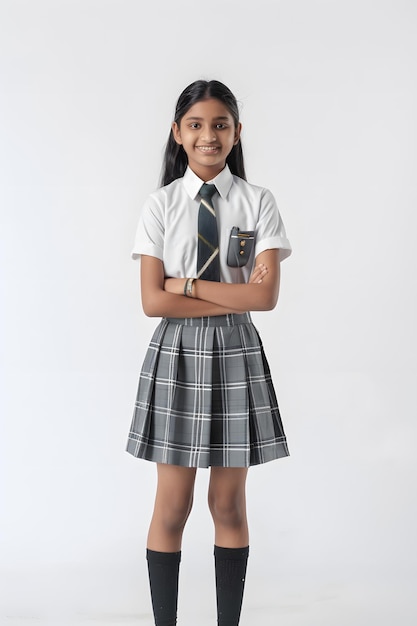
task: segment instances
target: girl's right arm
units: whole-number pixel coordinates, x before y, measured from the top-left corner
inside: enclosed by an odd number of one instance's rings
[[[165,291],[164,286],[165,277],[164,272],[164,267],[162,261],[158,258],[146,255],[141,255],[141,293],[143,312],[150,317],[197,317],[219,315],[223,315],[229,313],[241,313],[241,310],[224,307],[220,305],[193,298],[186,297]]]

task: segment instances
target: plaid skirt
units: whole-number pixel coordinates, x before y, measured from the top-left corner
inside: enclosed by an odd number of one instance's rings
[[[126,450],[134,456],[156,462],[191,467],[221,466],[226,467],[247,467],[289,455],[287,444],[268,364],[259,335],[248,313],[199,318],[163,318],[155,330],[145,357],[140,377],[135,407]]]

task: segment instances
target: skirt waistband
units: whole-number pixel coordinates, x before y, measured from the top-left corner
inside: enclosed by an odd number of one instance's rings
[[[251,317],[249,311],[241,314],[230,314],[215,316],[211,316],[191,318],[175,318],[169,317],[165,318],[168,322],[176,324],[188,326],[203,327],[236,326],[235,325],[252,323]]]

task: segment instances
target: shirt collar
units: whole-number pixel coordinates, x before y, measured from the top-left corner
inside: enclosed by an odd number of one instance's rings
[[[230,171],[229,166],[226,164],[223,170],[213,179],[205,182],[212,184],[215,184],[217,190],[222,198],[226,198],[233,183],[233,176]],[[188,166],[183,177],[183,184],[186,191],[192,199],[196,198],[204,181],[202,181],[192,170]]]

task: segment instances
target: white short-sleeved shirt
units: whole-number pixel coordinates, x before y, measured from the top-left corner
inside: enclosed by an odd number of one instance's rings
[[[217,217],[219,237],[221,282],[247,283],[253,267],[254,257],[266,249],[280,249],[280,261],[289,256],[292,250],[275,199],[269,190],[252,184],[232,174],[227,165],[210,183],[215,184],[218,192],[212,198]],[[164,263],[165,277],[195,277],[197,264],[197,240],[198,212],[200,200],[199,192],[203,181],[188,167],[183,177],[176,180],[152,193],[145,202],[140,215],[132,255],[133,260],[145,255],[157,257]],[[246,265],[239,268],[227,266],[227,252],[231,229],[236,226],[243,231],[255,231],[255,243],[254,252]]]

